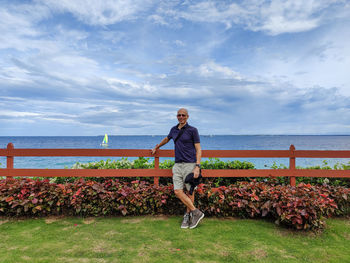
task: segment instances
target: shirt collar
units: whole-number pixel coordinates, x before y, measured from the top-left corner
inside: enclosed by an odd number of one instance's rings
[[[186,129],[189,125],[187,121],[186,123],[182,128],[182,129]],[[181,123],[177,124],[177,128],[178,128],[180,124]]]

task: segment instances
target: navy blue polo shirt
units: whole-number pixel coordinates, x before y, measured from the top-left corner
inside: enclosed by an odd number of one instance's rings
[[[195,163],[196,161],[196,150],[194,144],[196,143],[200,143],[200,139],[199,134],[197,128],[190,126],[187,122],[186,125],[181,129],[185,129],[181,137],[176,141],[175,146],[175,162],[177,163],[181,162],[190,163]],[[177,128],[179,124],[173,127],[172,127],[167,137],[170,141],[172,139],[175,141],[180,131],[181,130]]]

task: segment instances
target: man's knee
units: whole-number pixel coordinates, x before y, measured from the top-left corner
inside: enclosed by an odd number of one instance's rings
[[[184,193],[185,192],[181,189],[175,189],[174,192],[175,194],[179,199]]]

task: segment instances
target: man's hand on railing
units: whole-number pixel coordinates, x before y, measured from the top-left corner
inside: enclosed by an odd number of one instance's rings
[[[169,142],[169,140],[166,136],[164,139],[151,150],[151,154],[154,155],[160,147],[164,145]]]
[[[157,152],[158,147],[158,143],[151,151],[152,156],[153,155]]]

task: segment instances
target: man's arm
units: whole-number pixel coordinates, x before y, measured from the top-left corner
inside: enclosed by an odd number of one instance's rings
[[[159,148],[169,142],[168,136],[167,138],[166,136],[164,139],[151,150],[152,154],[154,155]]]
[[[202,155],[200,143],[195,143],[196,155],[196,164],[200,164],[201,162],[201,157]],[[199,176],[200,168],[197,166],[196,166],[193,172],[194,174],[194,178],[197,178]]]

